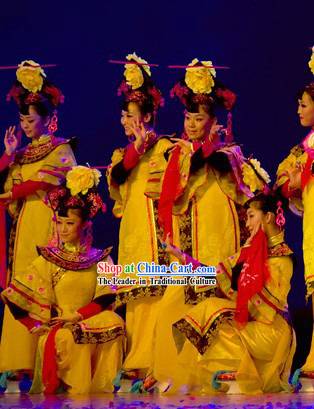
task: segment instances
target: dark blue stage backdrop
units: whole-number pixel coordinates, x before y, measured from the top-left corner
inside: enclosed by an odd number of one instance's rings
[[[231,70],[220,70],[217,76],[239,96],[233,112],[234,137],[242,146],[246,156],[252,154],[260,160],[274,181],[276,167],[294,145],[301,141],[308,131],[300,126],[298,122],[296,92],[313,79],[307,64],[310,57],[310,48],[314,43],[313,17],[314,13],[314,0],[238,0],[171,0],[96,0],[84,1],[11,0],[0,4],[0,65],[14,65],[28,58],[43,64],[58,64],[57,68],[46,68],[47,75],[65,94],[65,104],[59,108],[59,129],[57,135],[62,137],[79,136],[79,145],[77,155],[79,164],[108,165],[113,150],[127,143],[120,121],[120,103],[116,91],[123,74],[123,66],[109,64],[108,59],[124,59],[127,54],[133,51],[150,62],[159,64],[159,68],[152,68],[154,78],[165,96],[166,104],[159,114],[157,132],[182,134],[183,109],[178,101],[170,100],[168,92],[183,72],[166,68],[170,64],[186,64],[196,57],[202,60],[211,60],[217,65],[230,66]],[[293,316],[298,317],[305,307],[302,253],[302,222],[296,216],[288,215],[287,240],[299,257],[299,266],[292,281],[292,289],[289,300]],[[95,241],[98,246],[115,246],[114,259],[117,255],[119,221],[112,216],[104,175],[101,187],[108,203],[108,213],[95,221]],[[0,72],[0,132],[3,136],[7,127],[19,122],[14,102],[6,103],[6,95],[15,77],[14,70]],[[221,123],[226,124],[226,117],[222,114]],[[296,322],[305,321],[296,318]]]

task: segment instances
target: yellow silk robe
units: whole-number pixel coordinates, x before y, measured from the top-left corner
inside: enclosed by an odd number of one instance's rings
[[[8,209],[14,220],[10,235],[8,252],[9,256],[8,263],[8,284],[16,274],[25,272],[25,266],[29,265],[37,256],[36,246],[46,246],[52,236],[54,228],[53,213],[49,205],[44,202],[46,192],[42,191],[37,192],[22,199],[10,202]],[[16,155],[16,160],[9,166],[9,173],[5,185],[5,191],[9,191],[13,186],[29,180],[50,183],[57,186],[61,183],[67,173],[59,168],[71,167],[76,164],[72,150],[67,140],[53,137],[37,141],[30,144]],[[5,308],[0,350],[0,371],[34,369],[34,363],[37,339],[26,330],[22,324],[14,320],[9,310]]]
[[[288,384],[288,380],[293,357],[295,350],[295,336],[291,325],[288,321],[286,306],[293,269],[293,264],[290,256],[292,252],[283,241],[283,232],[269,240],[269,266],[271,279],[260,292],[250,299],[248,304],[249,316],[249,321],[243,329],[239,329],[234,320],[237,292],[231,289],[232,268],[236,265],[238,255],[231,257],[217,267],[217,280],[225,298],[209,298],[196,306],[183,318],[174,324],[174,336],[179,354],[177,362],[177,370],[173,385],[173,392],[183,385],[200,386],[207,393],[218,393],[227,391],[227,384],[221,384],[220,389],[216,390],[212,385],[212,378],[215,372],[223,370],[236,371],[236,380],[242,393],[250,394],[271,393],[291,390]]]
[[[162,248],[157,236],[162,234],[157,221],[157,212],[159,195],[155,193],[155,185],[160,186],[162,176],[167,166],[167,161],[164,154],[172,144],[167,138],[161,138],[139,158],[139,162],[131,171],[125,182],[119,185],[113,179],[111,173],[113,167],[123,160],[125,149],[119,149],[113,152],[112,162],[107,175],[110,196],[115,202],[112,214],[121,219],[119,237],[118,263],[122,266],[144,262],[159,264],[169,264],[169,258]],[[127,355],[124,365],[124,369],[142,369],[144,374],[151,365],[152,351],[156,318],[161,298],[166,288],[160,286],[124,285],[118,287],[116,306],[127,303],[126,320],[126,326],[128,341]],[[127,274],[123,273],[118,277],[123,278],[129,277],[136,278],[136,274]]]
[[[306,298],[312,296],[312,301],[313,303],[314,283],[314,201],[314,179],[313,175],[303,190],[297,189],[290,198],[290,207],[293,212],[300,216],[303,216],[303,245],[304,271],[305,280],[307,291]],[[292,149],[289,155],[279,166],[277,172],[277,180],[276,184],[279,188],[289,179],[288,170],[295,168],[298,161],[301,164],[305,165],[309,158],[302,144],[300,144]],[[310,351],[305,364],[302,369],[307,372],[314,372],[314,337],[312,332],[312,342]],[[311,169],[313,165],[313,161],[311,162]]]
[[[27,312],[30,317],[37,319],[44,323],[49,321],[52,310],[57,311],[58,315],[73,313],[88,304],[94,299],[100,296],[113,293],[113,289],[107,285],[98,285],[97,276],[97,262],[101,260],[112,263],[107,251],[92,249],[89,253],[81,254],[56,247],[39,248],[40,255],[24,270],[23,274],[17,274],[2,295],[5,302],[9,303],[9,308],[14,305]],[[76,324],[67,323],[57,331],[55,340],[57,353],[58,377],[69,386],[68,393],[113,392],[113,380],[122,363],[124,335],[124,323],[121,317],[108,309]],[[41,380],[42,363],[47,335],[41,335],[39,339],[35,374],[32,392],[39,393],[44,389]]]
[[[196,172],[191,173],[191,166],[192,158],[191,154],[181,155],[179,164],[181,177],[180,184],[181,194],[175,203],[174,212],[179,221],[179,246],[181,250],[204,264],[215,266],[221,260],[230,256],[239,250],[241,234],[239,216],[237,211],[252,194],[246,185],[240,183],[242,175],[241,166],[244,160],[240,148],[235,144],[220,147],[219,152],[223,152],[228,158],[232,171],[224,173],[220,172],[207,162]],[[179,286],[168,286],[166,290],[160,305],[156,323],[154,357],[150,371],[158,381],[166,381],[174,376],[177,356],[176,349],[172,334],[172,325],[189,311],[191,304],[196,304],[209,297],[219,296],[221,292],[218,287],[194,286],[189,284],[185,287]]]

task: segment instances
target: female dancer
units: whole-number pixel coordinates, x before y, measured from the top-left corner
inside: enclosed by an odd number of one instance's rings
[[[158,108],[163,105],[162,95],[152,82],[149,64],[134,54],[126,56],[128,62],[125,66],[125,80],[121,83],[118,93],[124,93],[125,100],[122,106],[121,122],[130,143],[126,148],[117,149],[113,154],[111,167],[108,172],[108,181],[110,196],[115,202],[113,210],[114,215],[121,218],[119,244],[118,265],[128,266],[130,274],[126,272],[121,275],[122,278],[137,278],[132,271],[132,264],[135,268],[138,262],[144,262],[162,264],[168,264],[168,260],[158,241],[159,227],[157,220],[158,189],[162,175],[167,163],[167,149],[173,145],[168,139],[158,136],[154,130],[155,121]],[[161,286],[142,286],[137,281],[137,285],[126,285],[118,287],[116,305],[126,304],[126,325],[128,341],[128,349],[124,367],[130,376],[138,377],[138,371],[130,371],[136,369],[145,374],[151,363],[153,335],[158,305],[165,288]]]
[[[314,274],[313,251],[314,246],[313,237],[313,223],[314,207],[313,203],[314,195],[313,183],[314,135],[314,81],[300,91],[298,97],[299,106],[298,111],[301,125],[310,128],[310,132],[302,142],[291,150],[289,155],[279,166],[277,172],[277,180],[276,185],[285,196],[289,198],[291,210],[303,217],[303,251],[305,271],[305,279],[307,290],[306,299],[314,294]],[[303,375],[314,377],[314,339],[312,335],[312,343],[310,352],[306,362],[303,368]],[[314,46],[311,60],[309,64],[314,75]]]
[[[4,140],[5,150],[0,160],[0,192],[3,193],[3,185],[5,181],[6,177],[4,170],[9,167],[10,158],[17,148],[18,144],[18,141],[14,134],[15,130],[15,126],[9,128],[6,132]],[[0,201],[0,286],[3,290],[6,286],[6,232],[5,209],[5,203],[2,201]]]
[[[179,353],[173,387],[174,392],[182,385],[200,386],[208,393],[227,392],[227,385],[216,381],[217,377],[223,373],[233,372],[227,376],[236,380],[242,393],[257,394],[262,392],[273,393],[291,389],[288,384],[289,375],[295,348],[294,332],[290,323],[286,306],[293,269],[292,252],[284,242],[284,233],[282,229],[284,222],[281,199],[277,195],[260,193],[247,202],[247,225],[251,234],[242,249],[235,255],[220,263],[216,269],[216,279],[222,294],[221,298],[209,298],[200,303],[174,324],[174,337]],[[184,264],[192,263],[194,270],[202,264],[171,245],[168,238],[164,243],[166,250],[177,257]]]
[[[41,67],[32,61],[23,61],[17,71],[17,79],[10,91],[8,98],[12,97],[18,105],[21,127],[30,141],[27,146],[15,152],[10,158],[9,173],[4,186],[5,193],[0,194],[0,199],[8,202],[8,211],[14,219],[9,241],[9,251],[7,284],[17,275],[25,271],[25,266],[31,263],[37,256],[36,245],[43,246],[47,245],[52,235],[53,223],[52,219],[53,213],[49,206],[44,200],[44,195],[64,180],[67,167],[75,165],[75,159],[68,140],[55,137],[53,133],[56,129],[56,117],[52,112],[63,99],[62,93],[49,81]],[[33,369],[37,337],[29,334],[21,324],[14,320],[7,307],[5,310],[0,352],[0,371]]]
[[[39,336],[37,360],[33,388],[32,392],[41,392],[45,386],[45,393],[56,392],[61,380],[69,393],[113,392],[113,380],[122,363],[124,326],[123,320],[113,312],[107,309],[115,299],[115,293],[111,285],[104,285],[99,279],[104,276],[97,274],[97,264],[100,260],[112,265],[109,254],[111,249],[99,250],[91,247],[91,219],[104,205],[95,187],[99,181],[100,172],[79,165],[68,173],[66,185],[55,188],[48,193],[49,202],[57,215],[57,229],[60,241],[60,245],[37,248],[39,255],[29,266],[16,275],[2,295],[4,300],[16,318],[33,334]]]
[[[237,210],[253,195],[244,180],[242,168],[245,161],[239,146],[231,142],[230,124],[226,142],[221,142],[217,133],[222,127],[216,124],[215,107],[221,107],[230,111],[237,96],[218,82],[212,62],[200,62],[195,58],[188,67],[184,78],[172,89],[172,96],[178,96],[185,108],[184,115],[184,129],[185,135],[183,139],[175,139],[175,147],[163,180],[159,209],[159,215],[167,233],[171,230],[172,212],[180,216],[180,249],[203,263],[215,265],[222,259],[231,255],[238,251],[240,244],[240,228]],[[172,377],[176,358],[176,350],[172,335],[172,325],[190,309],[189,304],[196,304],[208,296],[219,295],[220,291],[218,287],[195,286],[189,285],[185,287],[169,286],[164,295],[159,309],[156,330],[154,361],[150,372],[154,375],[144,381],[144,387],[149,387],[155,379],[164,381]]]

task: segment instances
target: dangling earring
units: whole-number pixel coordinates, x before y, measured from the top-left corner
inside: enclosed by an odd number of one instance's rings
[[[232,115],[229,111],[228,115],[227,124],[227,134],[225,138],[225,142],[227,143],[231,143],[233,141],[232,128]]]
[[[58,128],[57,121],[58,123],[57,110],[54,110],[53,113],[53,117],[52,117],[48,126],[48,129],[51,134],[54,134],[57,130]]]
[[[130,135],[127,137],[129,142],[132,143],[134,142],[136,138],[135,137],[134,135]]]
[[[90,221],[88,221],[87,224],[86,237],[85,235],[84,245],[85,247],[87,252],[91,250],[93,240],[92,231],[92,222]]]
[[[276,213],[277,213],[276,219],[276,223],[280,228],[281,231],[284,225],[286,220],[283,214],[282,204],[279,200],[277,203],[277,209]]]
[[[18,141],[18,146],[20,145],[22,137],[22,134],[23,132],[21,124],[19,123],[17,132],[16,136]]]

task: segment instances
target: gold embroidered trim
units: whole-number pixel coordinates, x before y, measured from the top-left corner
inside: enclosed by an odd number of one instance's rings
[[[66,269],[59,267],[58,268],[52,275],[52,286],[55,287],[55,286],[61,279],[64,276]]]
[[[132,289],[128,291],[121,292],[116,294],[116,297],[115,308],[117,308],[122,305],[135,300],[145,297],[162,296],[166,290],[166,286],[144,286],[142,287],[137,287]]]
[[[44,257],[47,261],[51,262],[61,268],[68,270],[75,270],[73,271],[82,270],[88,268],[100,261],[108,255],[111,251],[112,247],[102,250],[92,248],[89,252],[84,254],[67,252],[58,246],[52,247],[37,247],[38,253]]]
[[[227,310],[219,315],[212,323],[205,334],[203,336],[198,333],[191,325],[191,324],[184,319],[182,319],[175,323],[173,326],[183,333],[194,346],[196,347],[200,354],[204,354],[205,352],[210,346],[216,337],[221,326],[226,323],[232,321],[234,318],[234,311]]]
[[[297,157],[299,157],[303,155],[304,151],[305,151],[303,146],[300,144],[296,146],[291,149],[290,153]]]
[[[57,147],[63,144],[67,144],[73,142],[74,138],[70,139],[56,138],[50,138],[46,143],[38,145],[39,146],[34,146],[30,144],[18,151],[15,157],[14,163],[25,164],[33,163],[40,160],[46,156],[51,152]]]
[[[281,243],[269,249],[268,250],[268,256],[269,258],[273,257],[288,256],[293,254],[293,252],[288,246],[286,243]]]
[[[63,328],[69,329],[73,336],[75,343],[80,344],[96,344],[105,343],[113,340],[120,336],[125,336],[125,330],[120,326],[115,327],[101,331],[93,331],[92,329],[87,331],[83,331],[80,324],[76,324],[68,323],[63,326]]]

